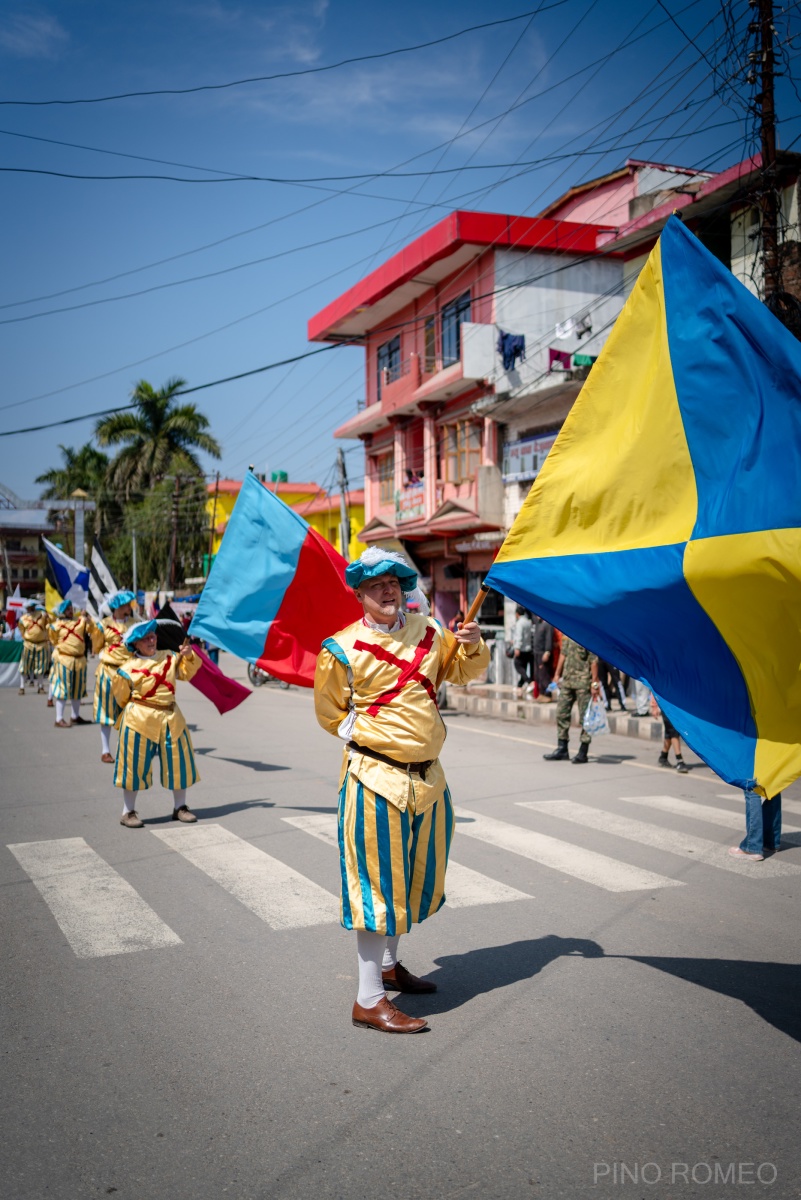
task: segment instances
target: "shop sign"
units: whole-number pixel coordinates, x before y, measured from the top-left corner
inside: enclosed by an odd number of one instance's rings
[[[504,444],[502,475],[504,483],[533,480],[538,474],[558,435],[558,431],[553,432]]]
[[[423,481],[408,484],[395,494],[395,519],[397,524],[423,519],[425,515],[425,507],[424,486]]]

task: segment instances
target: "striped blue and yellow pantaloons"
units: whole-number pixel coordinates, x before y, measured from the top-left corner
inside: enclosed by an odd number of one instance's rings
[[[63,662],[54,660],[51,669],[51,679],[53,687],[53,697],[58,700],[67,701],[77,699],[81,699],[86,696],[86,683],[87,673],[86,658],[72,660],[69,668]]]
[[[96,672],[93,705],[93,715],[96,723],[107,725],[115,725],[120,714],[121,710],[114,697],[112,691],[111,682],[118,668],[100,662]]]
[[[417,815],[412,800],[404,813],[349,773],[346,777],[339,795],[338,822],[341,880],[340,921],[346,929],[361,929],[392,936],[409,932],[412,924],[421,922],[438,910],[445,901],[445,877],[454,824],[453,808],[448,788],[432,807]]]
[[[50,667],[50,650],[49,643],[28,644],[24,645],[18,673],[27,678],[34,678],[46,675]]]
[[[149,789],[152,785],[152,765],[155,755],[159,756],[162,786],[167,790],[186,789],[199,781],[191,739],[188,730],[184,729],[177,739],[173,740],[169,726],[165,726],[160,741],[155,741],[128,728],[123,721],[116,757],[114,783],[116,787],[136,791]]]

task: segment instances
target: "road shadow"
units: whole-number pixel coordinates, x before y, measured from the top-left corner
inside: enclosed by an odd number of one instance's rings
[[[199,808],[192,806],[192,811],[198,817],[199,821],[216,819],[238,811],[257,809],[267,809],[275,807],[275,803],[264,800],[253,800],[251,801],[243,801],[211,807]],[[146,826],[158,824],[170,823],[172,819],[172,813],[164,816],[143,819]]]
[[[294,805],[282,805],[281,810],[317,813],[336,815],[338,811],[337,806],[328,806]]]
[[[601,764],[608,764],[615,765],[626,761],[636,760],[636,755],[632,754],[613,754],[592,754],[591,759]]]
[[[801,964],[789,964],[734,960],[655,957],[649,956],[620,956],[634,962],[642,963],[681,979],[733,998],[748,1006],[762,1019],[795,1040],[801,1042]]]
[[[499,946],[479,948],[460,955],[448,955],[434,959],[439,969],[427,978],[438,984],[439,991],[433,995],[403,995],[399,1002],[403,1010],[414,1016],[426,1016],[449,1012],[462,1006],[478,996],[534,976],[553,961],[564,956],[604,957],[603,948],[592,940],[547,935],[541,938],[526,940]]]
[[[228,762],[237,765],[243,766],[257,772],[282,771],[291,769],[289,767],[282,765],[267,763],[260,760],[247,760],[223,756],[215,754],[216,747],[194,747],[194,754],[199,755],[210,756],[216,761]]]

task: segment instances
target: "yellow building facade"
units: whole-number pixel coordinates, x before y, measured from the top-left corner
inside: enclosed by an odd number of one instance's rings
[[[363,490],[348,493],[351,536],[350,546],[344,552],[340,545],[340,506],[339,495],[328,496],[318,484],[287,481],[264,485],[276,494],[282,501],[295,510],[318,532],[349,560],[358,557],[366,547],[355,535],[365,524]],[[241,480],[222,480],[208,485],[206,510],[210,526],[213,530],[212,555],[216,556],[241,487]]]

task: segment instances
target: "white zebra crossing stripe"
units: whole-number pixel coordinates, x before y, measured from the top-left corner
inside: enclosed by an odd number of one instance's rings
[[[178,935],[161,920],[130,884],[89,847],[82,837],[8,845],[10,850],[42,896],[76,956],[80,958],[91,958],[167,947],[182,943]]]
[[[519,826],[473,813],[468,821],[460,821],[458,833],[506,850],[612,892],[621,892],[683,886],[682,882],[616,860],[601,854]]]
[[[455,908],[530,899],[530,895],[486,876],[479,872],[455,862],[449,858],[446,880],[446,906]],[[336,818],[330,815],[313,813],[281,818],[285,822],[314,836],[331,846],[338,848]]]
[[[718,825],[731,829],[743,828],[743,814],[730,810],[669,796],[654,796],[618,797],[621,801],[650,807],[662,811]],[[782,822],[782,833],[793,834],[801,833],[801,828]]]
[[[278,930],[310,926],[339,920],[339,901],[332,894],[300,873],[219,825],[204,823],[196,826],[150,830],[153,834],[203,872],[274,929]]]
[[[782,812],[790,812],[797,815],[801,815],[801,801],[791,800],[782,795]],[[719,798],[739,801],[741,805],[744,805],[743,792],[735,794],[729,793],[718,793]]]
[[[519,806],[631,841],[720,869],[755,876],[795,875],[801,872],[801,867],[777,861],[773,858],[756,863],[732,859],[727,852],[728,846],[681,831],[676,831],[567,800],[553,801],[532,801],[518,802]]]

